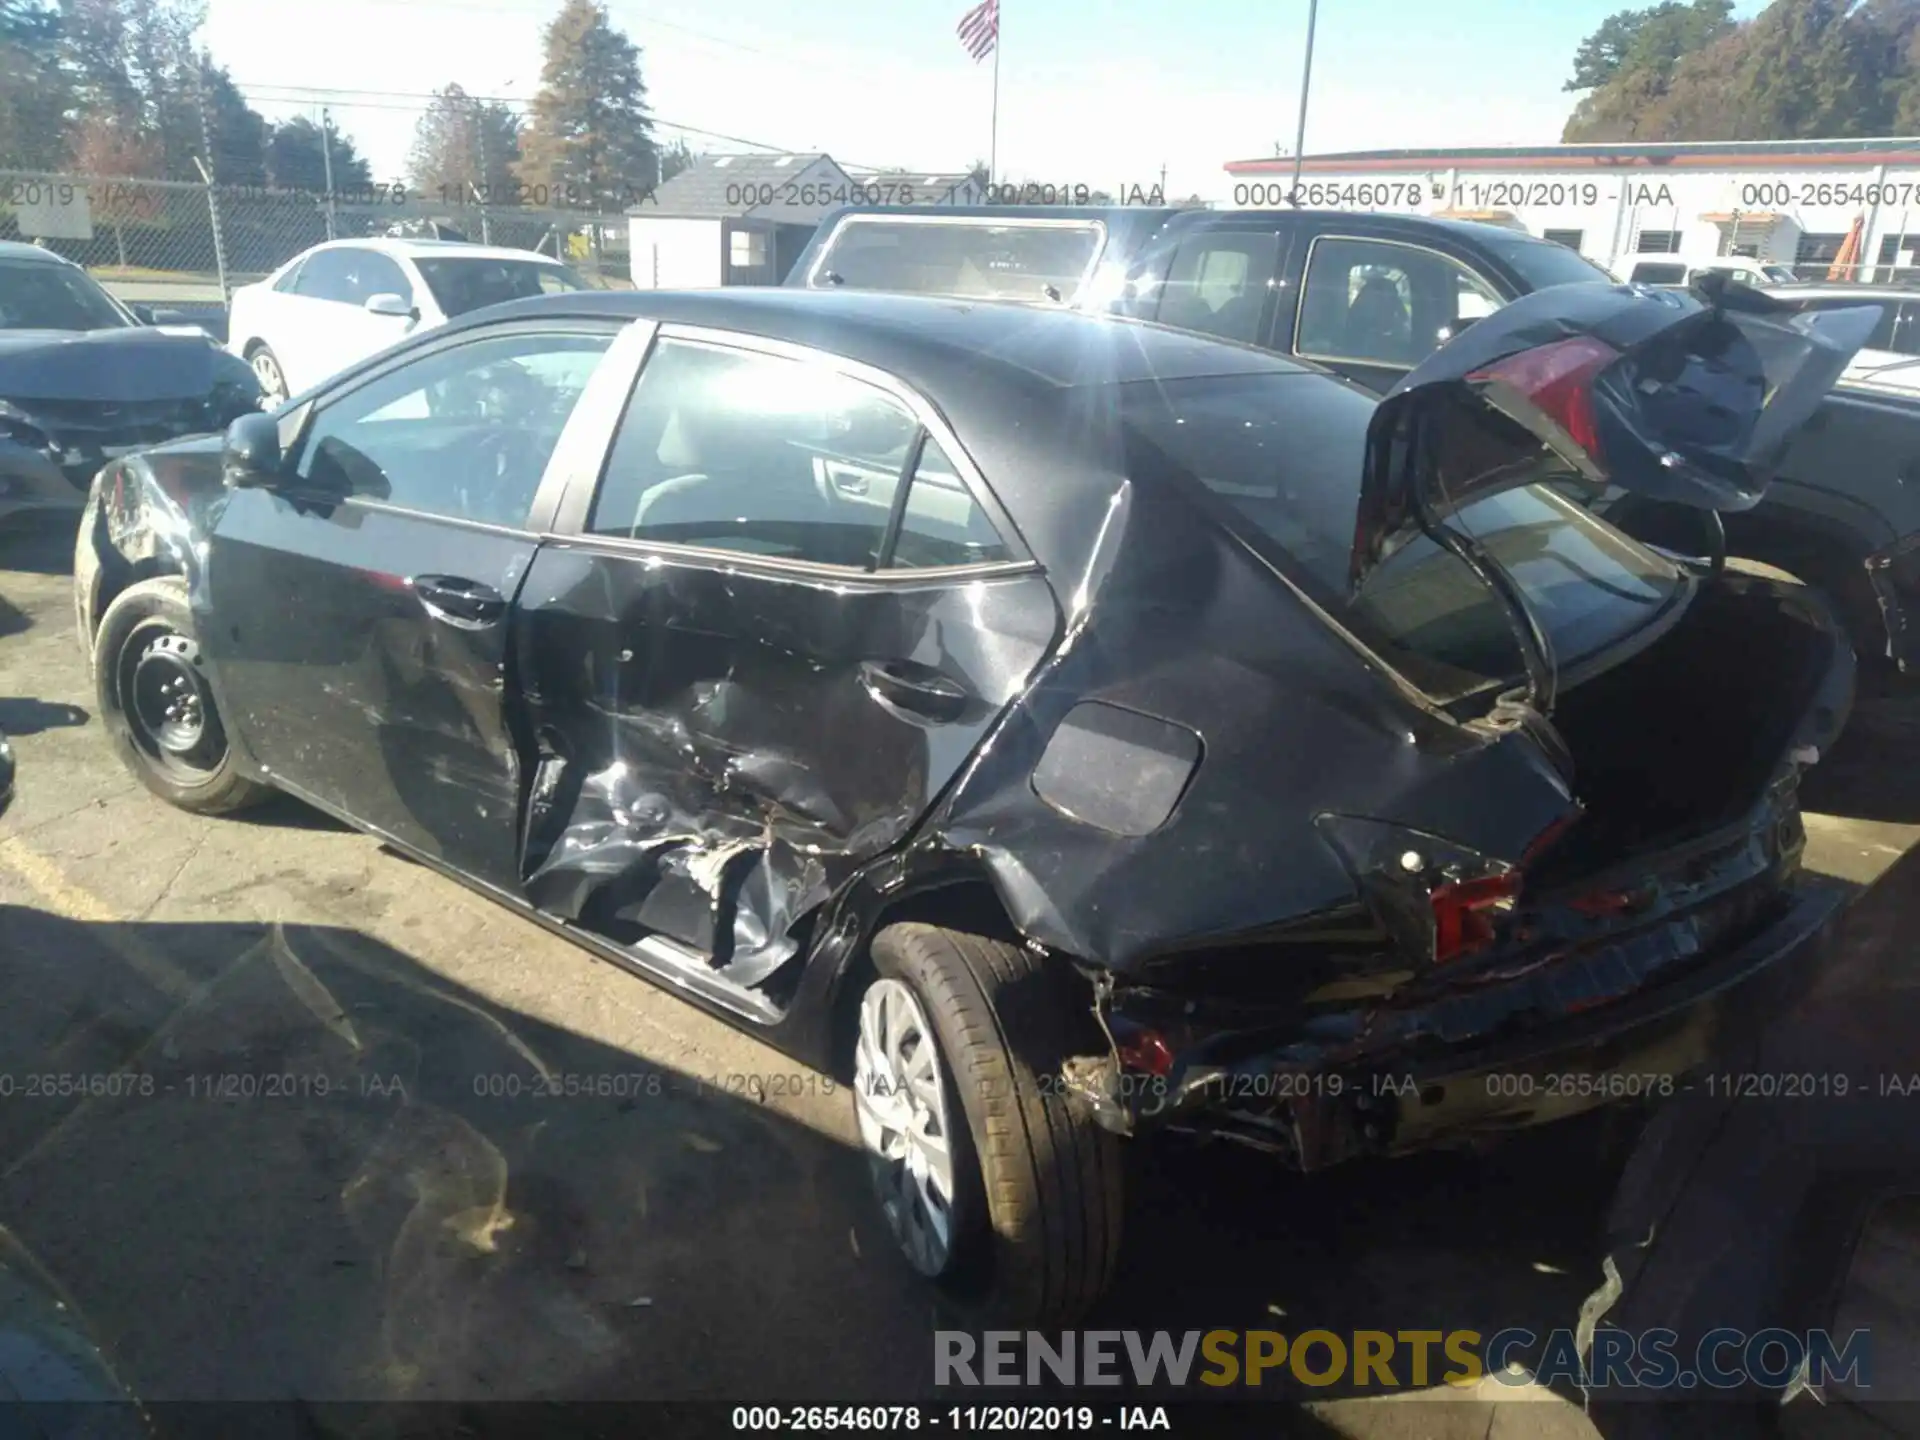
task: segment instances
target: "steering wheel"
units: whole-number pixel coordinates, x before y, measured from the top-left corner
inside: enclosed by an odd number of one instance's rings
[[[470,518],[508,525],[522,524],[537,490],[544,467],[545,448],[526,429],[501,427],[484,431],[471,451],[470,479],[461,485],[462,508]]]

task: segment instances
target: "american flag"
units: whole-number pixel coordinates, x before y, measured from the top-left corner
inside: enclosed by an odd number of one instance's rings
[[[976,61],[982,60],[992,53],[996,45],[999,22],[999,0],[983,0],[983,2],[967,12],[957,27],[957,34],[963,44]]]

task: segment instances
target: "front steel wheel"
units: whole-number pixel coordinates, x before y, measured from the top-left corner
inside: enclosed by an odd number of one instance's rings
[[[861,1001],[855,1070],[856,1112],[877,1195],[893,1233],[910,1262],[921,1274],[937,1279],[949,1270],[953,1253],[954,1160],[945,1075],[932,1029],[911,990],[898,979],[879,979],[869,987]]]
[[[226,813],[256,802],[269,792],[238,771],[196,636],[185,581],[171,576],[140,581],[115,598],[103,617],[95,644],[95,672],[100,715],[125,766],[150,790],[177,807],[198,813]]]

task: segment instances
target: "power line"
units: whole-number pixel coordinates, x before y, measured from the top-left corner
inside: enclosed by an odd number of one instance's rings
[[[234,81],[235,88],[248,98],[272,104],[324,104],[344,109],[370,109],[420,112],[446,97],[440,92],[412,92]],[[651,126],[779,154],[794,153],[791,147],[731,135],[648,115]],[[487,96],[467,94],[463,97],[470,102],[523,108],[530,103],[527,96]],[[840,161],[843,165],[862,170],[880,170],[888,167],[862,165],[851,161]],[[340,98],[369,95],[375,99]]]

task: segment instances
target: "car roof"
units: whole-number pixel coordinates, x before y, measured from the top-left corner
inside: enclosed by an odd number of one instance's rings
[[[0,241],[0,260],[27,260],[72,266],[74,262],[54,252],[30,243],[17,241]]]
[[[1262,350],[1156,324],[1008,301],[978,301],[876,291],[820,290],[765,286],[677,292],[645,291],[571,292],[505,303],[458,322],[464,324],[559,314],[641,319],[726,330],[820,349],[886,371],[922,388],[949,385],[968,372],[993,371],[1005,382],[1062,387],[1245,374],[1320,374],[1315,368]]]
[[[480,259],[529,261],[551,265],[562,264],[549,256],[532,251],[451,240],[369,237],[324,242],[311,248],[307,253],[344,248],[368,249],[395,257],[416,259],[455,256]]]

